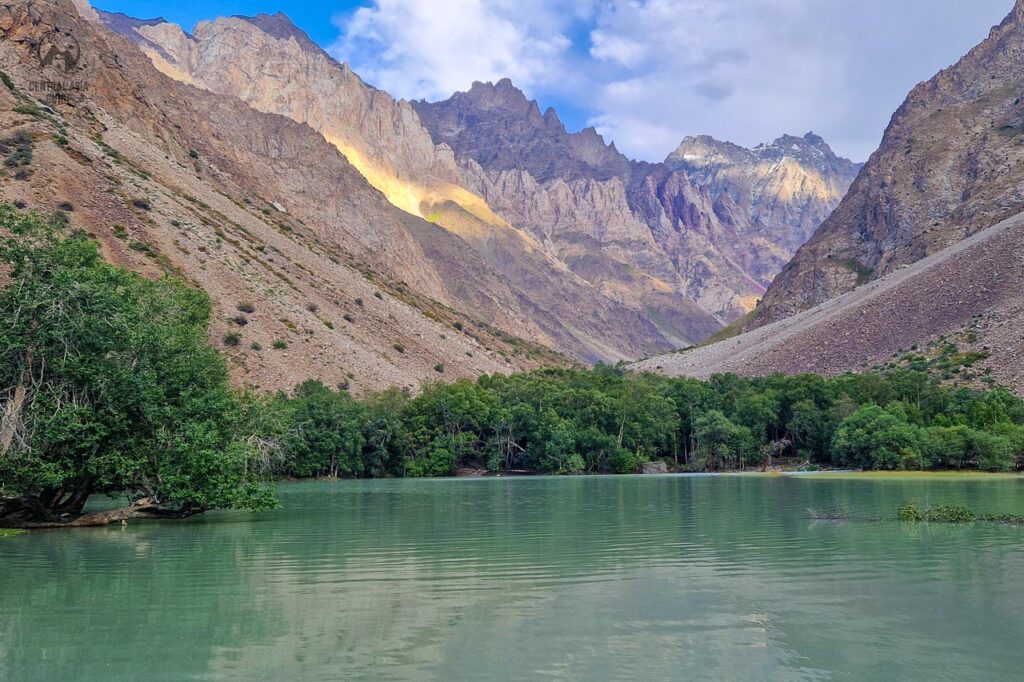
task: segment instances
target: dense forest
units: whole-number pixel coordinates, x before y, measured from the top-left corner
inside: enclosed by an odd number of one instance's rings
[[[726,374],[704,381],[635,374],[602,365],[590,370],[547,370],[425,386],[417,397],[394,391],[357,399],[313,381],[302,384],[289,396],[279,395],[259,400],[258,412],[277,415],[280,452],[273,465],[276,473],[288,476],[444,476],[466,467],[496,472],[563,473],[630,473],[649,460],[664,460],[671,468],[690,472],[764,468],[782,460],[806,466],[881,469],[975,468],[1002,472],[1019,467],[1024,459],[1024,403],[1005,390],[950,389],[919,372],[903,370],[825,378],[815,375],[744,378]]]
[[[782,461],[803,466],[878,469],[976,468],[989,471],[1013,470],[1024,464],[1024,402],[1005,390],[952,387],[920,371],[905,368],[827,378],[814,375],[743,378],[726,374],[702,381],[632,373],[619,368],[554,369],[425,385],[417,395],[396,389],[359,397],[309,380],[287,394],[262,395],[231,390],[225,360],[208,344],[211,304],[204,293],[171,276],[154,282],[104,261],[92,236],[69,232],[62,222],[0,205],[2,287],[0,299],[0,526],[90,524],[135,518],[180,518],[216,508],[267,508],[275,503],[265,481],[275,477],[448,476],[463,468],[492,472],[550,473],[632,473],[647,461],[660,460],[679,471],[714,471],[769,467]],[[126,508],[86,513],[86,503],[98,495],[128,499]]]

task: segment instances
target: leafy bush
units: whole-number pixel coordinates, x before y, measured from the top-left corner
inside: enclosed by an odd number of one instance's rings
[[[136,241],[131,241],[128,245],[130,249],[151,256],[155,255],[155,251],[152,246],[144,242]]]
[[[223,341],[225,345],[230,346],[237,346],[240,344],[242,337],[238,332],[230,332],[224,335]]]
[[[897,518],[902,521],[924,522],[971,523],[978,519],[973,512],[964,507],[955,505],[938,505],[922,510],[917,507],[916,503],[911,502],[899,508],[897,512]]]
[[[5,155],[4,164],[7,168],[20,169],[30,165],[33,159],[33,140],[30,134],[24,130],[20,130],[12,135],[0,140],[0,155]]]
[[[13,81],[9,75],[5,71],[0,71],[0,81],[13,93],[17,94],[18,91]]]
[[[255,305],[250,302],[242,302],[237,305],[237,310],[244,313],[251,314],[256,311]]]

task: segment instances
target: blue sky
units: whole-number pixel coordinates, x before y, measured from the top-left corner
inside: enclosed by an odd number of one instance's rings
[[[333,21],[336,16],[353,12],[362,4],[357,0],[318,1],[312,2],[291,3],[277,0],[91,0],[94,7],[111,12],[121,12],[137,18],[150,19],[160,16],[189,30],[199,21],[221,16],[250,15],[283,11],[315,41],[322,45],[329,45],[337,39],[339,31]]]
[[[99,8],[145,18],[162,16],[189,29],[199,20],[228,15],[283,11],[338,60],[348,61],[363,78],[401,98],[442,99],[478,80],[491,81],[507,76],[544,107],[553,106],[572,131],[591,124],[628,155],[649,160],[662,160],[685,135],[708,134],[749,146],[789,133],[819,132],[841,154],[864,161],[877,144],[892,113],[915,84],[956,61],[1010,11],[1014,0],[316,0],[299,4],[273,0],[95,0]]]

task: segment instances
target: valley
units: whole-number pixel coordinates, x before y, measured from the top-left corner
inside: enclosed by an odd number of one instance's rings
[[[1021,537],[1024,507],[1024,0],[980,41],[974,31],[993,0],[975,3],[732,3],[349,0],[267,9],[266,3],[16,0],[0,3],[0,538],[0,678],[15,680],[309,680],[1010,679],[1019,674]]]

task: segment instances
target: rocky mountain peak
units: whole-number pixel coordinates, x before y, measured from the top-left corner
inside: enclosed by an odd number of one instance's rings
[[[770,143],[758,145],[751,150],[760,159],[778,162],[786,158],[793,158],[803,165],[816,168],[822,172],[834,171],[841,167],[846,167],[854,165],[848,160],[837,156],[821,136],[809,132],[801,137],[785,134]]]
[[[531,108],[531,101],[526,97],[524,92],[515,86],[509,78],[503,78],[496,83],[488,82],[474,81],[468,91],[456,93],[452,98],[469,103],[476,108],[482,110],[502,109],[523,114],[529,112]],[[539,115],[539,104],[537,108]]]
[[[715,210],[721,220],[729,225],[748,222],[756,233],[770,235],[771,243],[782,246],[791,254],[806,240],[837,205],[856,177],[861,165],[835,155],[823,138],[810,132],[803,136],[782,135],[770,143],[760,144],[751,149],[705,135],[684,138],[680,145],[665,161],[666,167],[686,174],[696,185],[707,188],[715,202]]]
[[[684,170],[690,167],[701,167],[713,165],[748,163],[753,159],[752,151],[728,141],[722,141],[707,135],[698,136],[686,136],[677,148],[666,158],[665,163],[668,167],[674,170]]]
[[[109,12],[98,10],[96,15],[110,28],[116,32],[123,35],[128,31],[132,31],[145,26],[155,26],[168,23],[163,16],[151,19],[138,19],[119,12]]]
[[[313,41],[309,37],[307,33],[293,23],[288,16],[281,12],[270,14],[260,13],[253,16],[236,15],[232,18],[243,20],[257,27],[265,33],[277,39],[284,40],[294,39],[303,49],[319,53],[323,53],[322,49]]]
[[[570,134],[554,110],[550,107],[543,115],[537,101],[529,98],[506,77],[495,83],[475,82],[467,92],[458,93],[441,102],[412,102],[424,124],[432,133],[435,143],[449,145],[461,159],[472,158],[487,171],[526,169],[539,181],[557,178],[568,180],[589,177],[605,180],[614,177],[629,177],[630,161],[609,144],[592,128]]]

